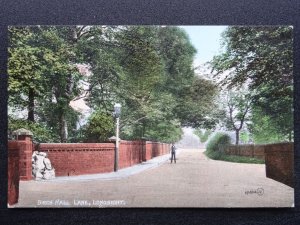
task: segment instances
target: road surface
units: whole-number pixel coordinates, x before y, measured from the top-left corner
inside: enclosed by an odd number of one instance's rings
[[[139,173],[117,179],[99,179],[87,180],[77,179],[61,181],[55,180],[50,182],[32,181],[24,181],[20,182],[20,194],[19,203],[14,207],[291,207],[294,202],[294,189],[283,184],[265,177],[265,165],[233,163],[208,159],[203,153],[204,149],[183,149],[179,155],[176,164],[172,164],[168,161],[156,167],[148,169]]]

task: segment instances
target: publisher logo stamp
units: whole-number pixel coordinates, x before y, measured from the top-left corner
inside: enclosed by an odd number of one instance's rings
[[[264,193],[264,189],[262,188],[256,188],[258,189],[253,189],[247,190],[245,191],[245,195],[250,195],[255,194],[259,196],[262,196]]]

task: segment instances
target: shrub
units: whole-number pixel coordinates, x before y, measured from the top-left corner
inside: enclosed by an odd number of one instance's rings
[[[227,155],[224,153],[224,148],[231,143],[231,139],[230,138],[227,134],[221,133],[217,133],[209,140],[207,145],[206,148],[205,155],[211,159],[218,160],[241,163],[257,163],[261,164],[264,163],[264,160],[257,159],[255,158],[245,157],[241,156]]]
[[[249,133],[244,131],[240,133],[240,139],[241,143],[248,143],[250,138],[249,135]]]
[[[112,116],[104,112],[99,111],[95,111],[89,118],[87,124],[83,130],[84,136],[87,142],[101,142],[105,141],[111,136],[114,134],[114,122]]]
[[[221,152],[224,148],[225,146],[230,144],[231,143],[231,139],[230,136],[224,133],[217,133],[212,137],[210,138],[207,144],[206,148],[208,152]]]
[[[12,132],[18,129],[23,128],[28,130],[32,132],[33,134],[33,138],[32,136],[33,141],[41,143],[57,142],[59,141],[59,137],[50,129],[44,125],[39,123],[35,123],[22,119],[17,119],[9,118],[8,123],[8,132],[9,138],[12,138]]]

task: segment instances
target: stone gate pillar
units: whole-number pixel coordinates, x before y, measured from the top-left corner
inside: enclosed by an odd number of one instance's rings
[[[32,178],[32,159],[33,147],[32,136],[33,136],[32,132],[23,128],[13,131],[13,135],[16,136],[17,141],[18,141],[20,152],[19,168],[20,174],[20,180],[31,180]]]

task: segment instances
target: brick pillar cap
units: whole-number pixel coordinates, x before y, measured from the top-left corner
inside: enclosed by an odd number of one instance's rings
[[[11,133],[14,135],[15,135],[22,136],[20,135],[29,136],[33,136],[33,133],[30,131],[26,129],[22,128],[17,130],[16,130]]]

